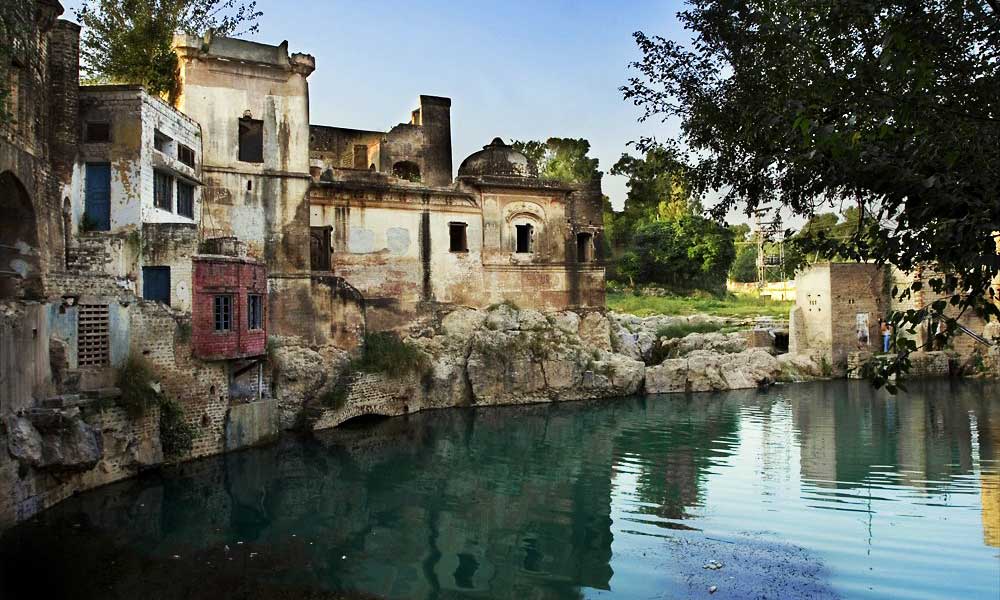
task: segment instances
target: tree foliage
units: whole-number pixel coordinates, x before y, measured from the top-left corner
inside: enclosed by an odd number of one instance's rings
[[[628,177],[628,190],[623,211],[614,215],[616,236],[611,236],[612,242],[620,245],[628,242],[631,232],[640,224],[651,219],[673,220],[687,214],[701,214],[703,209],[698,199],[691,195],[685,182],[683,169],[663,148],[651,148],[642,159],[624,153],[611,170],[611,174]]]
[[[178,91],[178,62],[172,47],[173,35],[179,32],[201,35],[210,30],[217,35],[233,35],[257,32],[257,20],[262,14],[256,7],[256,1],[245,3],[239,0],[85,0],[75,15],[84,27],[81,38],[81,56],[84,75],[93,80],[144,85],[150,93],[174,97]]]
[[[735,248],[731,232],[712,221],[697,215],[690,214],[671,220],[653,220],[642,223],[633,231],[632,242],[620,261],[618,267],[619,273],[634,283],[659,284],[678,292],[704,290],[719,294],[724,293],[727,273],[735,257]]]
[[[641,140],[640,148],[659,147],[686,167],[687,181],[697,196],[721,190],[722,200],[713,210],[719,216],[740,205],[748,212],[780,206],[808,217],[825,204],[858,207],[860,225],[847,237],[817,236],[803,248],[855,260],[894,264],[907,271],[928,263],[955,276],[935,279],[934,291],[948,294],[958,310],[974,310],[987,318],[999,316],[990,284],[1000,268],[993,235],[1000,229],[1000,101],[1000,3],[995,0],[840,0],[691,0],[678,18],[693,38],[686,43],[635,33],[643,57],[633,65],[639,73],[622,88],[624,97],[644,109],[644,119],[677,119],[682,134],[670,141]],[[891,317],[900,329],[913,328],[929,316],[929,308]],[[906,356],[882,370],[875,383],[905,371]]]
[[[527,157],[532,170],[541,178],[550,179],[576,184],[584,184],[600,177],[598,158],[589,158],[590,142],[585,139],[579,139],[550,137],[545,143],[534,140],[513,142],[512,146]]]

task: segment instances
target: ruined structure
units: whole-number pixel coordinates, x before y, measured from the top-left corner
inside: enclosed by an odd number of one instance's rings
[[[23,519],[77,491],[126,477],[152,465],[218,453],[265,441],[298,422],[305,403],[339,383],[335,374],[368,333],[392,329],[406,334],[433,325],[458,307],[480,308],[506,301],[541,309],[600,309],[604,301],[600,180],[579,186],[537,178],[521,155],[498,139],[464,161],[453,178],[450,99],[423,95],[407,122],[382,133],[310,124],[308,78],[316,67],[311,55],[289,53],[286,42],[276,46],[213,36],[175,36],[181,87],[175,106],[132,85],[79,86],[79,26],[58,18],[63,9],[56,0],[38,0],[28,20],[36,28],[10,68],[12,119],[0,126],[0,363],[0,526]],[[472,395],[458,365],[443,365],[440,376],[410,387],[415,398],[374,410],[392,413],[467,403]],[[594,378],[588,357],[574,350],[563,386],[568,390],[588,372],[587,398],[637,388],[641,366],[608,357],[607,374]],[[127,396],[123,372],[145,364],[154,379],[136,384],[154,391],[158,403],[138,405]],[[361,400],[386,393],[373,375],[351,389],[343,415],[369,411]]]
[[[790,314],[789,351],[793,354],[815,351],[823,357],[833,374],[860,376],[860,366],[884,349],[879,325],[891,312],[925,309],[937,300],[948,299],[951,295],[936,295],[927,282],[934,277],[942,277],[941,273],[930,268],[921,268],[911,273],[873,264],[822,262],[798,273],[796,280],[796,303]],[[993,369],[997,354],[996,340],[1000,335],[996,323],[989,324],[972,312],[961,313],[949,304],[939,316],[934,315],[912,333],[905,331],[894,331],[891,338],[906,337],[915,340],[919,352],[913,355],[914,362],[913,373],[919,375],[947,375],[954,370],[972,374],[985,373]],[[957,319],[960,329],[946,344],[934,338],[942,319]],[[923,283],[922,288],[903,299],[892,297],[891,289],[908,289],[916,281]]]

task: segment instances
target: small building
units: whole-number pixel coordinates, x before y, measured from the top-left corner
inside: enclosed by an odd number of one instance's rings
[[[843,373],[847,367],[848,354],[859,351],[880,351],[879,320],[885,317],[889,309],[884,271],[881,266],[868,263],[847,263],[824,262],[813,264],[796,276],[796,301],[789,318],[789,351],[793,353],[819,350],[835,371]]]
[[[265,354],[267,337],[266,317],[267,278],[265,266],[252,258],[220,255],[199,255],[194,258],[194,298],[192,314],[192,350],[195,357],[205,360],[229,360],[259,358]]]
[[[202,138],[199,124],[138,85],[111,85],[107,86],[80,86],[80,145],[72,185],[70,219],[77,236],[69,254],[72,268],[90,272],[102,272],[132,282],[135,292],[148,300],[158,301],[183,310],[190,309],[190,259],[197,251],[201,203],[201,168]]]

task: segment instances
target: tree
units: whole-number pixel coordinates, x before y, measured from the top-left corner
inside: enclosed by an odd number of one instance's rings
[[[544,143],[537,141],[513,141],[512,146],[527,157],[532,170],[545,179],[552,179],[575,184],[584,184],[600,177],[601,173],[598,171],[599,159],[588,157],[590,146],[589,140],[551,137]]]
[[[729,278],[734,281],[744,283],[756,282],[758,278],[757,263],[757,247],[755,241],[751,239],[751,227],[747,224],[741,223],[727,227],[733,236],[736,247],[736,256],[729,272]]]
[[[701,214],[703,209],[699,201],[691,195],[684,181],[684,173],[680,165],[667,153],[660,148],[651,148],[642,159],[624,153],[612,168],[611,174],[628,176],[628,191],[623,211],[616,215],[616,226],[620,235],[612,238],[614,244],[627,244],[629,240],[628,235],[642,222],[658,219],[674,219],[687,214]]]
[[[629,257],[618,266],[623,275],[628,276],[632,283],[649,283],[663,285],[674,291],[683,292],[695,290],[704,290],[719,294],[724,293],[727,274],[736,254],[731,231],[713,221],[697,215],[685,215],[675,220],[659,220],[642,223],[635,230],[630,250],[624,255]]]
[[[82,7],[75,14],[84,28],[81,41],[81,57],[84,75],[93,80],[144,85],[150,93],[174,98],[179,90],[177,58],[172,48],[173,36],[178,32],[200,35],[210,30],[220,36],[254,33],[258,30],[257,20],[262,14],[256,7],[256,2],[243,3],[239,0],[84,0]]]
[[[928,263],[952,275],[928,283],[961,311],[973,310],[988,319],[1000,317],[990,284],[1000,268],[993,235],[1000,230],[1000,102],[1000,2],[969,0],[842,0],[834,3],[811,0],[691,0],[678,17],[693,38],[689,44],[635,33],[643,57],[633,65],[640,72],[622,88],[624,97],[644,110],[643,119],[678,119],[681,135],[669,141],[640,140],[640,149],[659,147],[686,167],[687,181],[696,195],[721,190],[722,201],[712,209],[719,216],[740,205],[750,214],[761,206],[809,215],[824,203],[857,206],[860,225],[846,238],[826,236],[811,241],[808,249],[855,260],[891,263],[908,272]],[[898,328],[913,329],[930,316],[931,306],[890,317]],[[877,386],[907,369],[909,346],[874,378]]]

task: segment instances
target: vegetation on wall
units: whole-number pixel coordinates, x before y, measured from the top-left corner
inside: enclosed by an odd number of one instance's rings
[[[422,375],[431,367],[425,354],[415,347],[405,342],[395,332],[366,333],[360,356],[352,361],[349,368],[353,371],[376,373],[383,373],[395,376],[410,375]]]
[[[180,457],[191,452],[195,430],[185,419],[181,406],[174,399],[163,398],[160,404],[160,422],[159,420],[161,445],[165,458],[170,459]]]
[[[152,94],[162,95],[172,100],[178,92],[178,59],[172,49],[173,35],[179,32],[201,35],[209,31],[222,36],[255,33],[258,28],[257,21],[262,13],[256,9],[256,1],[244,2],[237,0],[85,0],[75,16],[83,27],[81,38],[81,59],[84,78],[97,82],[141,84]]]
[[[156,383],[150,364],[140,356],[130,355],[118,370],[115,385],[121,392],[120,403],[133,418],[142,416],[151,408],[157,405],[160,401],[160,394],[155,387]]]
[[[739,206],[750,216],[758,209],[790,211],[808,217],[827,207],[855,206],[863,217],[848,237],[820,236],[804,241],[803,252],[821,252],[854,260],[892,263],[906,271],[930,262],[955,275],[927,282],[935,292],[946,294],[959,309],[998,319],[1000,311],[990,300],[990,283],[1000,270],[993,236],[1000,228],[1000,144],[1000,103],[1000,2],[947,1],[851,0],[823,4],[807,0],[690,0],[677,18],[692,37],[689,44],[639,33],[634,34],[643,57],[633,65],[638,72],[622,89],[624,98],[643,109],[643,119],[677,120],[681,134],[669,141],[639,140],[638,149],[662,151],[685,168],[686,182],[697,197],[721,193],[721,201],[712,209],[718,218]],[[889,317],[899,330],[914,328],[931,316],[931,306]],[[906,347],[898,361],[888,363],[873,378],[879,386],[907,369]]]
[[[195,430],[184,418],[183,410],[177,401],[167,397],[159,391],[152,367],[143,357],[131,354],[124,364],[117,370],[116,385],[122,393],[118,403],[124,408],[131,418],[141,418],[153,407],[160,407],[159,420],[161,447],[166,458],[175,458],[187,454],[191,449]]]

